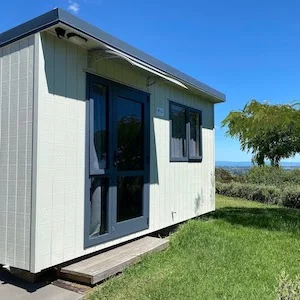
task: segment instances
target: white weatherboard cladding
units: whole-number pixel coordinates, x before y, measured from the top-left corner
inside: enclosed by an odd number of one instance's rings
[[[161,81],[147,88],[147,73],[138,69],[115,60],[100,60],[92,65],[92,71],[104,77],[150,93],[151,118],[150,135],[151,141],[150,208],[149,229],[96,246],[84,249],[85,153],[86,99],[86,83],[87,53],[84,49],[46,33],[42,33],[40,44],[39,71],[37,158],[37,183],[35,249],[35,264],[30,271],[37,272],[43,269],[86,254],[100,250],[213,210],[214,206],[214,112],[212,103],[181,88]],[[169,163],[169,100],[203,110],[203,161],[199,163]],[[164,109],[164,116],[159,117],[156,113],[157,107]]]
[[[6,46],[0,49],[0,238],[0,263],[5,264],[22,269],[29,269],[30,257],[30,234],[31,212],[31,181],[32,159],[32,113],[33,101],[34,35]]]

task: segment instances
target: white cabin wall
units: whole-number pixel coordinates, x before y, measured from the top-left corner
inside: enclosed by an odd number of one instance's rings
[[[81,48],[45,32],[41,34],[39,64],[38,126],[37,153],[37,182],[35,250],[35,263],[31,271],[36,272],[53,265],[100,250],[199,215],[214,209],[214,149],[213,104],[178,87],[160,82],[147,88],[147,75],[139,70],[113,60],[101,60],[90,69],[102,76],[150,93],[151,119],[151,160],[150,191],[150,225],[149,229],[89,248],[84,250],[84,199],[86,107],[85,99],[86,85],[87,52]],[[169,107],[168,100],[203,110],[203,163],[169,163]],[[163,118],[156,117],[156,107],[164,107],[165,114]]]
[[[78,250],[83,248],[84,185],[85,151],[85,96],[86,92],[85,87],[86,76],[83,70],[86,66],[87,52],[73,44],[46,33],[40,33],[39,67],[38,116],[37,125],[38,129],[37,146],[36,207],[35,257],[31,272],[37,272],[45,268],[68,260],[78,256]]]
[[[33,88],[34,54],[34,36],[30,36],[0,48],[0,238],[0,264],[6,264],[18,268],[28,270],[30,262],[30,232],[31,216],[32,152]]]

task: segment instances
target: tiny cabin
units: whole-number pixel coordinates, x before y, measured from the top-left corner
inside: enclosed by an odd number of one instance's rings
[[[215,210],[214,105],[225,101],[225,96],[216,90],[110,35],[61,9],[56,9],[0,34],[0,264],[35,273],[63,263],[134,239]]]

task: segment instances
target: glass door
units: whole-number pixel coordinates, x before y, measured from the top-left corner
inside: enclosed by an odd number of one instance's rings
[[[113,226],[115,231],[122,235],[144,229],[148,227],[148,217],[149,163],[149,129],[147,115],[148,117],[148,96],[137,91],[122,87],[119,87],[114,90],[114,150],[114,178],[116,181],[116,186],[114,202],[115,205],[113,210],[115,214],[114,218],[115,222]]]
[[[85,243],[86,247],[148,228],[149,202],[149,94],[91,75],[88,80],[88,91],[89,99],[87,116],[89,129],[87,147],[87,164],[88,168],[86,176],[85,236]]]

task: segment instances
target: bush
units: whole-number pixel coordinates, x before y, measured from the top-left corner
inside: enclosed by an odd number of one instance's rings
[[[298,276],[293,280],[283,271],[280,276],[278,281],[279,281],[277,289],[277,299],[280,300],[300,300],[300,277]]]
[[[281,204],[287,207],[300,209],[300,169],[296,169],[291,171],[286,171],[282,168],[267,166],[263,166],[261,167],[253,167],[243,176],[236,176],[231,174],[226,170],[220,168],[216,168],[216,193],[226,196],[244,198],[248,200],[257,201],[269,204]]]
[[[289,174],[290,173],[286,171],[282,168],[278,167],[264,166],[259,167],[253,166],[255,167],[250,168],[246,174],[245,173],[245,178],[248,183],[259,184],[280,186],[289,181],[294,176]],[[299,174],[299,180],[300,178],[300,172]]]
[[[234,182],[230,183],[224,183],[216,182],[216,193],[219,194],[231,197],[235,197],[242,198],[252,201],[256,201],[268,204],[281,204],[287,207],[300,209],[300,186],[288,186],[283,188],[279,188],[275,186]]]
[[[296,169],[289,171],[287,171],[280,167],[263,166],[259,167],[255,166],[248,170],[244,177],[246,182],[256,184],[272,185],[281,186],[292,185],[296,184],[300,185],[300,169]]]
[[[219,194],[231,197],[235,197],[244,198],[248,200],[261,202],[269,204],[277,204],[281,203],[281,189],[274,186],[268,186],[255,184],[241,183],[234,182],[230,183],[224,183],[216,182],[216,193]]]
[[[287,187],[283,190],[282,203],[283,205],[288,207],[300,209],[300,187],[298,186],[292,186],[294,187],[289,186],[291,187]]]
[[[298,184],[300,185],[300,169],[293,169],[295,170],[288,171],[287,174],[287,180],[289,183]]]
[[[215,168],[215,175],[216,181],[221,182],[230,182],[235,181],[235,177],[228,171],[222,168]]]

